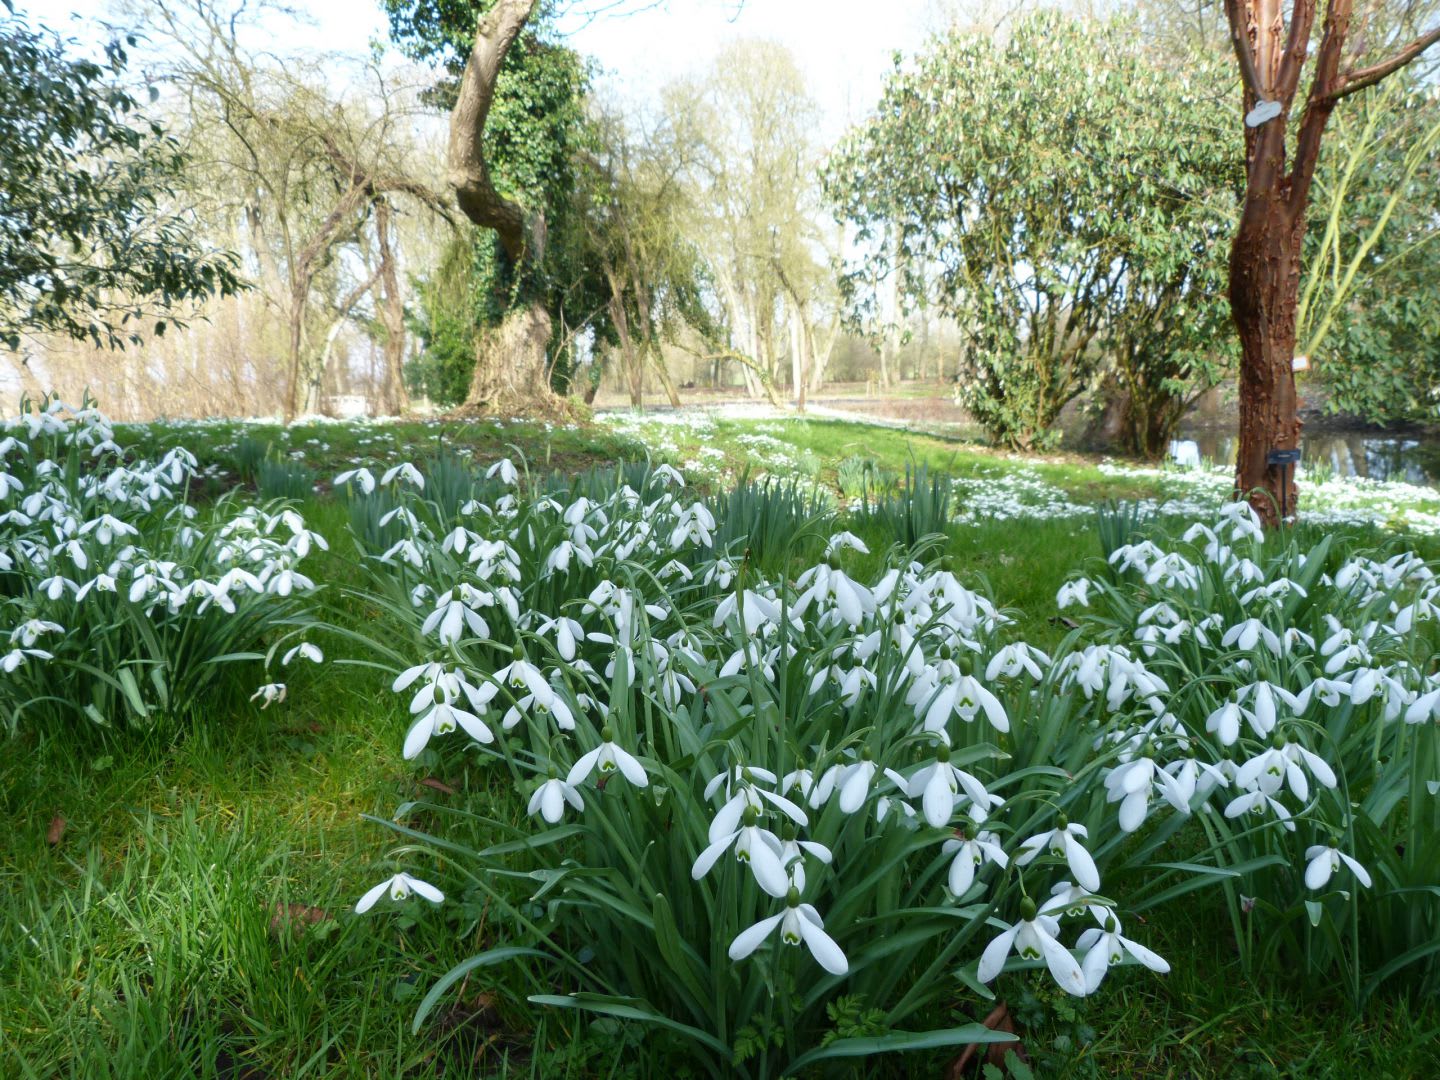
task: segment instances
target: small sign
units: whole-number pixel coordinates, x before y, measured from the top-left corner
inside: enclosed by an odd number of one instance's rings
[[[1296,372],[1306,371],[1310,369],[1310,362],[1308,356],[1300,355],[1292,358],[1292,370]]]
[[[1273,449],[1267,453],[1267,463],[1272,466],[1285,466],[1298,464],[1301,459],[1301,450],[1297,449]]]
[[[1262,100],[1258,101],[1252,110],[1246,115],[1245,120],[1247,127],[1256,128],[1279,116],[1283,110],[1281,103],[1277,101]]]

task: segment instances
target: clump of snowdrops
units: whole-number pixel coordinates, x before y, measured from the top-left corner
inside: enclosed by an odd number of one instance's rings
[[[1235,502],[1212,525],[1194,524],[1179,543],[1160,544],[1133,534],[1111,551],[1101,574],[1069,581],[1057,597],[1091,642],[1064,659],[1068,679],[1083,687],[1092,704],[1076,716],[1103,728],[1096,744],[1119,748],[1122,763],[1105,781],[1125,832],[1139,831],[1158,801],[1180,804],[1202,787],[1214,794],[1192,825],[1174,818],[1148,833],[1143,846],[1164,843],[1204,865],[1221,884],[1244,961],[1252,969],[1298,972],[1309,984],[1337,984],[1357,1005],[1392,978],[1433,993],[1440,978],[1440,731],[1440,677],[1434,669],[1440,584],[1431,567],[1413,553],[1346,552],[1329,536],[1307,547],[1292,535],[1268,541],[1248,505]],[[1156,694],[1117,701],[1106,692],[1120,678],[1149,681]],[[1147,905],[1171,900],[1189,885],[1185,881],[1146,898]]]
[[[1092,710],[1097,677],[1070,652],[1059,662],[1013,636],[1007,617],[924,544],[887,552],[878,572],[851,575],[866,546],[834,523],[820,557],[768,578],[744,549],[716,550],[719,523],[667,466],[632,481],[539,491],[507,460],[457,494],[452,469],[442,498],[413,463],[340,475],[371,575],[364,599],[384,631],[352,632],[410,706],[403,755],[477,754],[510,779],[527,814],[522,823],[487,818],[498,842],[482,851],[409,824],[420,811],[456,821],[475,812],[408,802],[388,825],[404,838],[405,867],[364,893],[357,911],[422,901],[458,904],[500,941],[444,976],[422,1003],[416,1026],[450,987],[483,966],[513,965],[538,1006],[603,1014],[653,1025],[647,1054],[682,1053],[716,1075],[778,1076],[833,1057],[1007,1039],[968,1021],[1005,971],[1039,967],[1070,995],[1094,994],[1117,963],[1167,970],[1106,880],[1136,870],[1156,849],[1134,854],[1112,795],[1117,785],[1187,818],[1208,794],[1203,766],[1176,753],[1172,772],[1131,779],[1133,713],[1165,698],[1161,682],[1112,663],[1097,676],[1108,710]],[[859,1013],[864,1033],[833,1022]]]
[[[47,397],[37,402],[22,398],[19,415],[4,421],[0,447],[0,631],[5,636],[0,661],[0,715],[12,731],[21,723],[46,726],[81,717],[99,726],[150,726],[160,718],[189,712],[228,679],[251,690],[258,660],[311,625],[306,597],[315,587],[300,563],[325,541],[284,505],[239,507],[228,498],[203,512],[185,500],[197,460],[181,447],[155,460],[129,460],[110,423],[88,398],[78,409]],[[306,642],[288,649],[286,659],[320,660],[319,650]],[[255,693],[265,704],[283,697],[285,685],[271,681]]]

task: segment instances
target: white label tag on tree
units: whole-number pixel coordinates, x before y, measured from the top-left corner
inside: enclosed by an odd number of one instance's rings
[[[1296,372],[1307,371],[1310,367],[1310,362],[1308,356],[1302,355],[1292,357],[1292,370]]]
[[[1255,128],[1279,116],[1283,110],[1280,102],[1261,99],[1245,117],[1245,122],[1248,127]]]

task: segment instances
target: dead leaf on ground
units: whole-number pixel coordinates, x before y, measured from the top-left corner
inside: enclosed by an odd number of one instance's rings
[[[329,920],[333,917],[322,908],[293,903],[276,902],[273,906],[270,931],[275,934],[281,933],[288,927],[300,931],[306,927]]]
[[[66,830],[67,823],[61,814],[55,814],[50,823],[46,835],[46,840],[49,845],[54,846],[60,843]]]
[[[960,1054],[951,1065],[948,1071],[948,1080],[964,1080],[968,1069],[977,1064],[990,1064],[1003,1069],[1005,1056],[1009,1052],[1014,1052],[1021,1062],[1028,1061],[1022,1041],[980,1044],[974,1043],[966,1045]],[[1007,1003],[1002,1001],[984,1018],[983,1026],[992,1030],[1017,1035],[1015,1022],[1009,1011]]]
[[[420,781],[421,786],[429,787],[430,788],[452,796],[457,795],[456,789],[433,777],[426,777]]]

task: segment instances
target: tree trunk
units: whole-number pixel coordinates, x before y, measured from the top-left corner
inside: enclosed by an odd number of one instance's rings
[[[651,338],[644,344],[650,360],[654,366],[670,405],[677,410],[683,406],[673,379],[668,370],[663,352],[658,342]]]
[[[475,39],[461,77],[456,101],[450,119],[446,177],[460,208],[474,224],[494,231],[517,276],[529,267],[543,264],[546,223],[542,213],[528,213],[520,204],[500,194],[494,187],[483,152],[483,137],[503,61],[534,10],[537,0],[500,0],[478,20]],[[470,390],[459,411],[507,415],[564,415],[569,409],[550,385],[546,353],[551,334],[551,318],[539,297],[507,312],[499,325],[483,331],[477,344],[477,359]]]
[[[1240,448],[1236,469],[1236,496],[1248,499],[1267,526],[1296,513],[1295,459],[1300,434],[1293,369],[1300,264],[1308,196],[1328,118],[1340,99],[1373,85],[1409,63],[1440,40],[1440,27],[1421,35],[1383,61],[1358,69],[1344,56],[1353,18],[1353,0],[1326,0],[1322,31],[1294,149],[1294,164],[1286,174],[1287,129],[1306,62],[1317,15],[1317,0],[1294,0],[1287,15],[1279,0],[1226,0],[1225,9],[1244,89],[1247,178],[1244,207],[1231,252],[1229,297],[1243,352],[1240,379]]]
[[[804,413],[806,409],[806,396],[809,379],[810,364],[809,351],[810,342],[803,309],[797,308],[793,313],[791,326],[792,372],[792,385],[796,410],[800,413]]]
[[[383,413],[394,416],[404,415],[410,408],[403,374],[406,346],[403,296],[400,290],[394,250],[390,242],[390,207],[383,198],[375,203],[375,222],[380,263],[376,308],[385,330],[380,408]]]
[[[1295,451],[1299,448],[1300,429],[1293,366],[1299,281],[1299,260],[1304,228],[1303,212],[1292,222],[1285,202],[1275,197],[1262,213],[1242,221],[1232,249],[1229,294],[1233,318],[1243,347],[1239,384],[1240,443],[1236,466],[1236,496],[1248,499],[1263,521],[1270,525],[1296,513],[1298,495],[1293,462],[1272,463],[1272,451]]]
[[[537,301],[507,313],[498,325],[482,330],[477,343],[475,368],[470,388],[461,411],[503,416],[544,414],[559,415],[566,412],[565,403],[548,386],[546,350],[551,336],[551,317],[543,305]]]
[[[283,420],[286,425],[293,423],[301,411],[305,385],[308,380],[308,373],[303,362],[304,342],[305,294],[292,293],[291,304],[288,315],[287,364],[289,375],[289,383]]]

